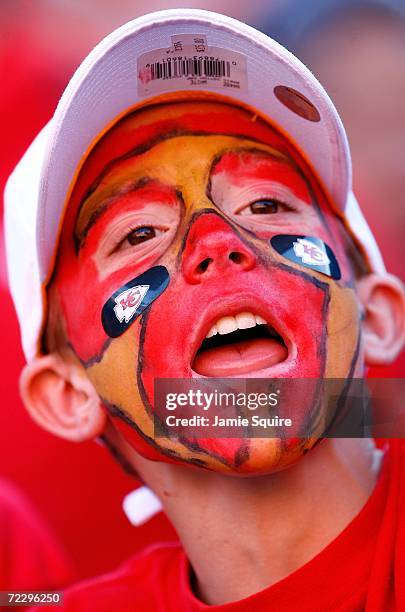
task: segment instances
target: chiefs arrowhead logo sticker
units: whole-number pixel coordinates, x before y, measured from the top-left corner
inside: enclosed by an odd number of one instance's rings
[[[338,262],[331,248],[319,238],[308,236],[286,235],[276,235],[271,238],[270,242],[272,246],[279,254],[293,262],[324,274],[336,280],[341,279],[341,274]]]
[[[116,291],[107,301],[103,307],[101,317],[103,327],[108,336],[114,338],[120,336],[136,319],[167,287],[169,283],[169,274],[167,270],[164,266],[155,266],[127,283]]]
[[[297,241],[293,242],[293,247],[295,255],[301,259],[303,263],[316,266],[326,265],[330,265],[330,260],[327,255],[324,249],[321,249],[320,247],[309,240],[304,238],[299,238]]]
[[[128,289],[119,294],[115,299],[116,305],[114,308],[115,315],[121,324],[125,319],[125,323],[128,323],[135,313],[137,308],[142,301],[149,288],[149,285],[141,285],[131,288],[133,289]]]

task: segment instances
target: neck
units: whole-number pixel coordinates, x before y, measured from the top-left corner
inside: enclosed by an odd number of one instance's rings
[[[217,473],[165,464],[153,464],[143,459],[137,462],[136,469],[161,499],[167,513],[179,535],[195,573],[197,595],[208,604],[216,605],[244,598],[265,588],[284,578],[310,560],[338,535],[364,506],[374,486],[378,472],[375,460],[375,448],[371,440],[338,439],[324,441],[295,465],[281,472],[267,476],[245,478],[225,476]]]

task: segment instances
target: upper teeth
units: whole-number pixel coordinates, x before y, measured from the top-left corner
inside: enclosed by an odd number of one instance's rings
[[[250,312],[243,312],[233,316],[225,316],[216,321],[207,334],[205,338],[209,338],[217,334],[224,335],[235,331],[238,329],[245,329],[254,327],[257,325],[266,324],[266,320],[261,317]]]

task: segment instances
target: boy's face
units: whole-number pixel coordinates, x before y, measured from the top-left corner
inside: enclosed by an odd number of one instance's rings
[[[345,378],[360,373],[362,360],[359,337],[359,312],[351,272],[344,252],[339,225],[314,177],[289,142],[272,128],[243,110],[213,102],[182,102],[145,109],[122,120],[99,143],[84,164],[70,199],[62,232],[57,269],[54,281],[66,334],[109,412],[118,417],[115,422],[142,455],[164,461],[180,461],[230,473],[266,473],[283,468],[298,459],[322,434],[327,423],[315,399],[289,398],[289,407],[294,406],[295,429],[312,432],[305,438],[186,440],[153,439],[154,379],[159,378],[218,377],[285,378]],[[101,322],[102,307],[119,288],[156,265],[165,266],[170,278],[168,287],[119,337],[109,338]],[[342,279],[338,280],[285,258],[269,242],[276,235],[301,235],[319,238],[332,248],[341,268]],[[221,333],[206,339],[213,327]],[[283,414],[282,402],[277,413]]]

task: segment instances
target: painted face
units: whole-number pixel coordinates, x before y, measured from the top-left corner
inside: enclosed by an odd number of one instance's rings
[[[158,378],[221,377],[272,378],[345,378],[357,372],[359,356],[359,312],[337,217],[333,214],[314,177],[287,140],[248,112],[222,103],[186,102],[162,105],[140,111],[122,120],[96,146],[82,169],[69,202],[61,238],[57,271],[54,279],[67,336],[114,421],[139,452],[150,459],[178,461],[232,473],[265,473],[280,469],[297,460],[323,434],[326,424],[315,398],[288,397],[289,405],[294,407],[295,427],[312,433],[304,438],[177,440],[153,437],[154,381]],[[143,286],[148,283],[148,269],[164,266],[171,279],[166,289],[116,337],[110,337],[102,323],[102,308],[117,291],[142,274]],[[341,278],[331,276],[318,266],[322,241],[330,246],[340,266]],[[275,237],[296,235],[297,257],[286,257]]]

